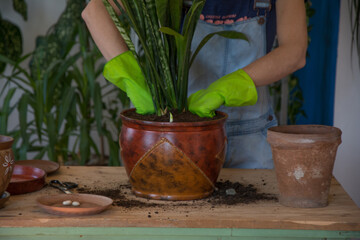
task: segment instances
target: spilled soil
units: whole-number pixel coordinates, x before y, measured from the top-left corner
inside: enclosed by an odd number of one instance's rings
[[[221,204],[225,205],[246,204],[254,203],[254,202],[266,200],[267,201],[277,201],[277,197],[275,195],[266,193],[259,193],[257,189],[251,184],[246,185],[246,186],[238,182],[232,182],[228,181],[222,182],[217,182],[215,185],[217,189],[216,189],[208,200],[211,204],[216,205]],[[234,191],[229,191],[233,189]]]
[[[215,184],[216,188],[212,195],[204,199],[188,201],[175,201],[153,200],[136,197],[131,191],[131,187],[130,184],[124,184],[112,189],[92,189],[86,186],[77,189],[77,193],[83,193],[101,195],[113,199],[113,205],[116,206],[128,209],[135,208],[162,208],[178,206],[190,206],[194,207],[209,206],[209,205],[213,208],[220,205],[227,205],[248,204],[260,201],[277,201],[277,197],[275,195],[266,193],[259,193],[257,189],[252,185],[244,185],[238,182],[224,181],[220,181]]]

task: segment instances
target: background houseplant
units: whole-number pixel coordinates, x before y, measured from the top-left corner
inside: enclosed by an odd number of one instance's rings
[[[19,109],[19,125],[9,132],[6,125],[0,125],[12,136],[18,141],[14,144],[16,159],[28,159],[28,153],[33,152],[33,158],[41,159],[47,157],[51,160],[66,163],[70,157],[72,164],[88,164],[91,156],[95,156],[97,164],[104,164],[106,159],[110,165],[120,165],[117,140],[110,132],[120,129],[119,108],[119,99],[126,100],[120,91],[107,83],[101,83],[97,77],[102,73],[102,61],[101,56],[92,41],[80,16],[82,10],[85,5],[85,1],[80,0],[76,1],[68,1],[66,8],[55,25],[49,31],[46,35],[38,37],[35,50],[16,61],[10,59],[2,54],[1,61],[10,64],[12,68],[11,74],[6,75],[2,74],[2,79],[6,80],[4,89],[9,90],[3,92],[5,100],[0,108],[12,110]],[[9,103],[16,89],[21,94],[19,102]],[[106,101],[105,97],[109,94],[121,95],[121,97]],[[23,67],[26,60],[31,58],[30,68]],[[11,111],[7,111],[8,115],[2,115],[3,122],[7,120]],[[104,151],[107,144],[109,155]],[[98,145],[95,139],[100,139]]]
[[[0,11],[0,54],[2,54],[13,60],[18,59],[22,53],[23,46],[22,45],[22,35],[20,30],[18,26],[11,22],[3,19]],[[27,20],[27,6],[25,0],[12,0],[14,10],[21,15],[24,20]],[[6,64],[4,63],[0,63],[0,72],[4,71]]]
[[[15,61],[19,59],[21,55],[23,50],[22,35],[19,27],[15,24],[9,21],[5,20],[2,16],[0,11],[0,53],[10,59]],[[15,92],[15,88],[9,89],[5,96],[6,87],[0,91],[0,96],[4,97],[2,106],[0,106],[0,134],[7,135],[8,117],[14,111],[14,106],[10,104],[10,102],[14,96]],[[27,20],[27,6],[25,0],[13,0],[12,2],[14,10],[21,15],[24,20]],[[0,73],[4,72],[6,66],[6,62],[0,62]]]

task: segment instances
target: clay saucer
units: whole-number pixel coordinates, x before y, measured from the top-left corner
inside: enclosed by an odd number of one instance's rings
[[[37,198],[37,202],[38,206],[47,212],[51,214],[61,215],[66,216],[80,216],[97,214],[105,210],[112,204],[113,200],[107,197],[99,195],[87,194],[62,194],[58,195],[48,195]],[[64,206],[63,202],[68,200],[80,202],[80,206]]]
[[[9,200],[10,196],[10,193],[6,191],[1,195],[3,196],[0,196],[0,208],[2,208],[4,206],[5,202]]]
[[[32,167],[28,166],[16,165],[15,164],[13,173],[10,182],[6,191],[7,191],[12,195],[16,195],[21,194],[28,193],[40,190],[45,184],[45,179],[46,175],[45,171],[39,168]]]
[[[16,161],[15,164],[18,165],[29,166],[39,168],[45,171],[48,175],[57,171],[60,167],[61,166],[57,163],[52,161],[46,160],[19,160],[21,161]]]

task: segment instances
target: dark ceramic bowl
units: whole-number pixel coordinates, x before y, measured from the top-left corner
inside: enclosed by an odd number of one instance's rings
[[[45,171],[39,168],[31,167],[29,166],[15,165],[13,174],[10,181],[7,191],[12,195],[16,195],[21,194],[28,193],[40,190],[45,184],[45,179],[46,175]]]

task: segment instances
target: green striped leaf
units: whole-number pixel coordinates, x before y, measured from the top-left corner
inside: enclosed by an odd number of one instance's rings
[[[67,87],[69,88],[65,88],[61,99],[60,100],[61,104],[59,106],[59,115],[57,121],[57,131],[59,132],[61,127],[63,124],[63,122],[70,110],[72,105],[74,104],[75,94],[75,89],[71,87]]]
[[[133,52],[135,52],[135,48],[133,43],[132,42],[128,33],[124,27],[123,23],[119,20],[119,18],[109,2],[107,1],[109,0],[103,0],[103,2],[106,8],[116,27],[123,38],[129,49],[130,50]],[[120,5],[116,5],[121,8],[121,7]],[[115,2],[117,2],[116,0]]]

